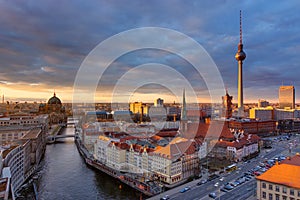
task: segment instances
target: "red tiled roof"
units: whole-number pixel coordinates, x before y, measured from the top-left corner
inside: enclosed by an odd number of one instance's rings
[[[260,137],[256,135],[253,135],[249,134],[251,135],[246,135],[242,138],[236,141],[236,140],[231,142],[225,141],[218,141],[216,145],[220,147],[228,147],[226,146],[235,147],[237,149],[239,149],[243,147],[244,146],[255,143],[259,143],[258,142],[260,139]]]
[[[228,127],[227,122],[221,121],[212,121],[209,123],[189,123],[188,126],[188,130],[186,131],[189,135],[190,137],[188,138],[203,138],[207,137],[214,138],[224,138],[232,140],[234,137],[232,133],[230,131]]]

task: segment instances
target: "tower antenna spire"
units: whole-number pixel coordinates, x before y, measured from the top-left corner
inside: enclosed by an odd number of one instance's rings
[[[242,12],[240,9],[240,44],[242,44]]]

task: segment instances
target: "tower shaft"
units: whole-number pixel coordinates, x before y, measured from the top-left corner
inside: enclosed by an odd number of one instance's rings
[[[244,115],[244,111],[243,96],[243,75],[242,68],[243,62],[244,61],[240,60],[238,62],[238,111],[239,117],[242,117]]]

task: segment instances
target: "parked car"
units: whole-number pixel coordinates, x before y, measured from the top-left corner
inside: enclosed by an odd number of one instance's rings
[[[229,184],[228,183],[225,187],[224,185],[224,189],[228,190],[232,190],[234,187]]]
[[[216,193],[212,192],[213,193],[209,193],[209,197],[214,199],[218,198],[217,197]]]
[[[239,185],[239,182],[235,181],[229,184],[234,187],[235,187]]]
[[[248,175],[246,176],[245,177],[246,182],[247,181],[251,180],[252,177]]]

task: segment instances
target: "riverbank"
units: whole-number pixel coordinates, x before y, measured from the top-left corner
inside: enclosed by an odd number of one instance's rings
[[[134,174],[126,173],[127,174],[118,171],[96,161],[93,157],[86,149],[79,139],[77,137],[74,141],[80,154],[84,159],[86,164],[110,176],[140,192],[149,197],[159,194],[163,190],[159,187],[154,184],[147,183],[139,181],[135,175]]]

